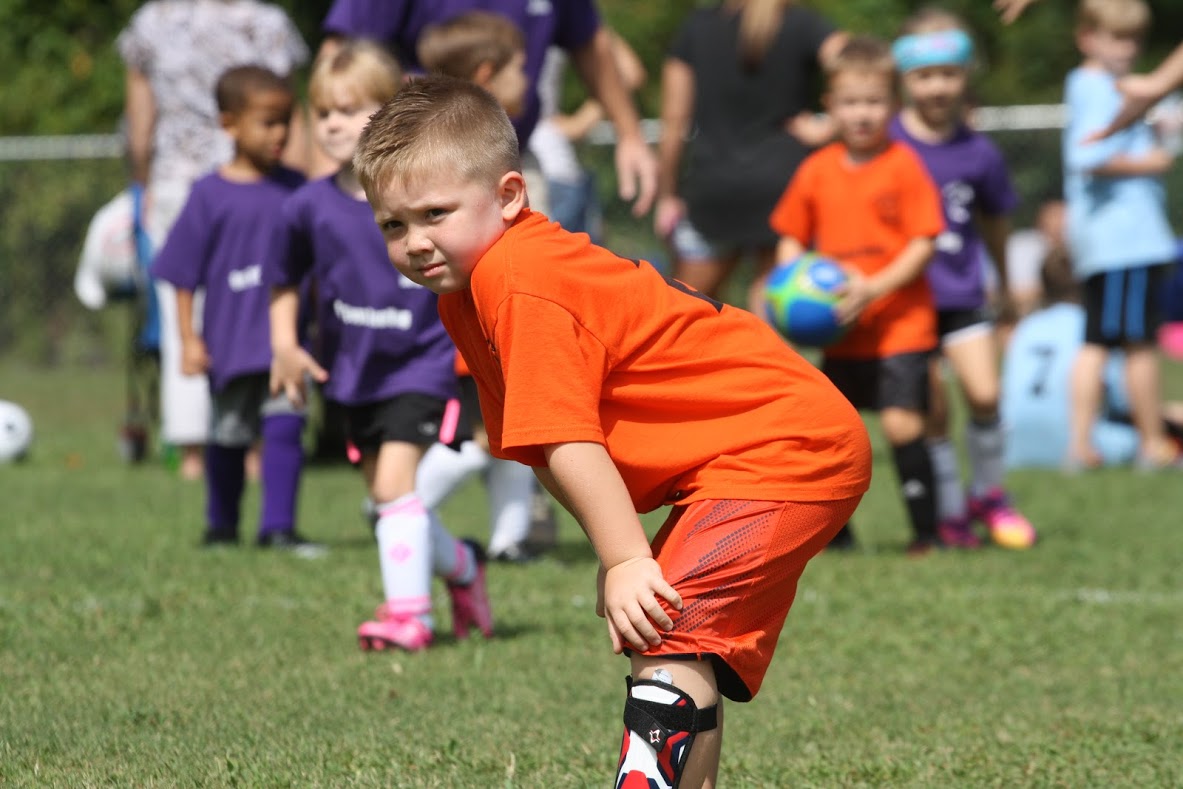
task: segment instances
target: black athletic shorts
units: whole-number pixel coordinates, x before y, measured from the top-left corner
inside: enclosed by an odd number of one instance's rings
[[[857,409],[879,411],[890,406],[926,413],[930,404],[929,365],[932,352],[915,352],[889,356],[878,359],[835,359],[827,357],[823,358],[822,371]]]
[[[1093,274],[1085,280],[1083,297],[1086,314],[1085,340],[1087,344],[1114,347],[1124,345],[1156,342],[1157,333],[1164,320],[1161,303],[1163,287],[1171,269],[1171,265],[1153,265]]]
[[[422,394],[408,393],[375,403],[356,406],[344,406],[347,438],[361,451],[375,451],[385,442],[398,441],[424,446],[439,442],[456,449],[463,442],[472,438],[471,425],[463,419],[459,400],[446,400]]]
[[[994,317],[990,308],[984,306],[979,308],[938,310],[937,315],[937,334],[942,344],[952,336],[971,329],[988,331],[992,329],[994,321]]]
[[[458,379],[460,393],[459,397],[461,409],[461,419],[468,425],[472,426],[483,425],[483,419],[481,413],[477,387],[474,376],[466,375],[461,375]]]

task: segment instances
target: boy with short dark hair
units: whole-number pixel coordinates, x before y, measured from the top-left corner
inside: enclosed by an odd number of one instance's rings
[[[151,268],[152,275],[175,285],[182,346],[182,372],[188,375],[208,374],[212,398],[212,427],[206,451],[207,526],[205,544],[237,543],[245,457],[248,447],[261,435],[263,446],[261,469],[263,497],[257,544],[261,547],[293,548],[309,554],[319,549],[300,537],[294,528],[296,499],[303,460],[301,441],[304,416],[286,397],[268,397],[268,373],[271,362],[269,335],[269,290],[263,285],[262,264],[283,201],[303,183],[303,176],[278,164],[288,136],[293,97],[289,82],[264,68],[254,65],[231,68],[219,79],[215,91],[222,127],[234,142],[234,159],[195,183],[184,208]],[[193,329],[194,292],[205,290],[201,335]]]
[[[889,442],[914,534],[908,553],[923,554],[938,545],[933,467],[924,436],[929,394],[929,358],[936,346],[936,317],[930,288],[924,273],[944,224],[940,197],[921,161],[905,144],[890,140],[887,128],[896,104],[895,65],[887,44],[869,37],[854,37],[827,66],[828,86],[824,102],[838,129],[839,140],[815,152],[801,164],[771,216],[771,226],[781,235],[777,260],[791,261],[810,248],[843,264],[850,278],[836,311],[841,321],[851,327],[841,340],[825,349],[822,370],[855,407],[879,412],[882,429]],[[849,530],[842,530],[834,547],[851,545]]]
[[[475,375],[493,454],[526,463],[584,528],[600,560],[598,612],[605,616],[615,652],[628,651],[632,661],[617,785],[692,786],[715,782],[721,742],[720,695],[746,702],[759,690],[804,565],[844,524],[870,482],[870,446],[859,417],[818,371],[786,347],[774,331],[750,313],[723,305],[661,274],[647,262],[621,258],[528,209],[516,137],[507,116],[490,95],[467,82],[436,77],[415,81],[374,116],[359,142],[355,165],[394,264],[402,274],[440,294],[441,317]],[[651,546],[636,514],[665,505],[674,508]]]

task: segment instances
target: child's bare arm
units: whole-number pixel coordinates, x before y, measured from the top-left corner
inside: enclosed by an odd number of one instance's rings
[[[989,214],[979,213],[977,217],[977,227],[997,272],[998,291],[996,304],[999,322],[1012,323],[1016,318],[1015,310],[1010,298],[1007,251],[1007,243],[1011,230],[1010,216],[1003,214]]]
[[[1160,148],[1154,148],[1145,154],[1138,156],[1118,155],[1111,158],[1101,165],[1090,172],[1094,175],[1116,177],[1147,176],[1155,176],[1165,174],[1172,166],[1173,158],[1168,152]]]
[[[328,379],[328,373],[299,345],[297,329],[299,302],[298,290],[294,287],[277,287],[272,290],[270,309],[270,323],[272,354],[270,384],[271,394],[278,394],[282,391],[297,406],[303,405],[305,401],[304,375],[309,374],[318,382],[322,383]]]
[[[176,287],[175,296],[180,338],[182,343],[181,372],[185,375],[202,375],[209,369],[210,360],[203,340],[194,328],[193,313],[194,294],[192,290]]]
[[[917,237],[912,239],[898,255],[885,267],[871,276],[864,276],[848,268],[849,279],[842,291],[844,297],[835,307],[840,321],[845,324],[853,323],[866,307],[875,300],[895,291],[912,281],[923,273],[935,250],[935,244],[931,238]]]
[[[596,443],[573,442],[544,446],[549,473],[539,475],[543,482],[553,482],[556,498],[570,510],[587,534],[604,569],[604,612],[615,652],[620,652],[626,645],[641,651],[662,641],[656,627],[669,631],[674,624],[656,599],[659,594],[676,609],[681,608],[681,598],[663,577],[659,566],[652,556],[648,542],[623,480],[604,446]]]
[[[800,256],[805,250],[803,245],[796,239],[790,236],[782,236],[778,243],[776,253],[776,261],[779,263],[786,263],[791,261]]]

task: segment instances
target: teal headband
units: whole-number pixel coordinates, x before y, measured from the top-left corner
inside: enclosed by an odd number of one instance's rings
[[[962,30],[952,29],[928,33],[906,35],[896,40],[892,47],[892,53],[899,71],[906,72],[925,67],[950,65],[965,66],[970,63],[973,53],[973,45],[969,36]]]

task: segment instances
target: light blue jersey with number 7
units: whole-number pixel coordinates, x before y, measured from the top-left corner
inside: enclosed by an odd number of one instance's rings
[[[1061,303],[1037,312],[1021,320],[1014,332],[1003,363],[1001,411],[1007,434],[1005,461],[1008,468],[1031,467],[1058,468],[1063,464],[1069,443],[1070,393],[1071,371],[1078,351],[1083,343],[1085,316],[1082,308],[1074,304]],[[1128,412],[1128,400],[1124,384],[1123,358],[1120,353],[1112,353],[1106,370],[1102,418],[1093,427],[1092,442],[1107,466],[1133,462],[1139,441],[1136,431],[1128,424],[1103,417],[1107,415],[1123,415]]]

